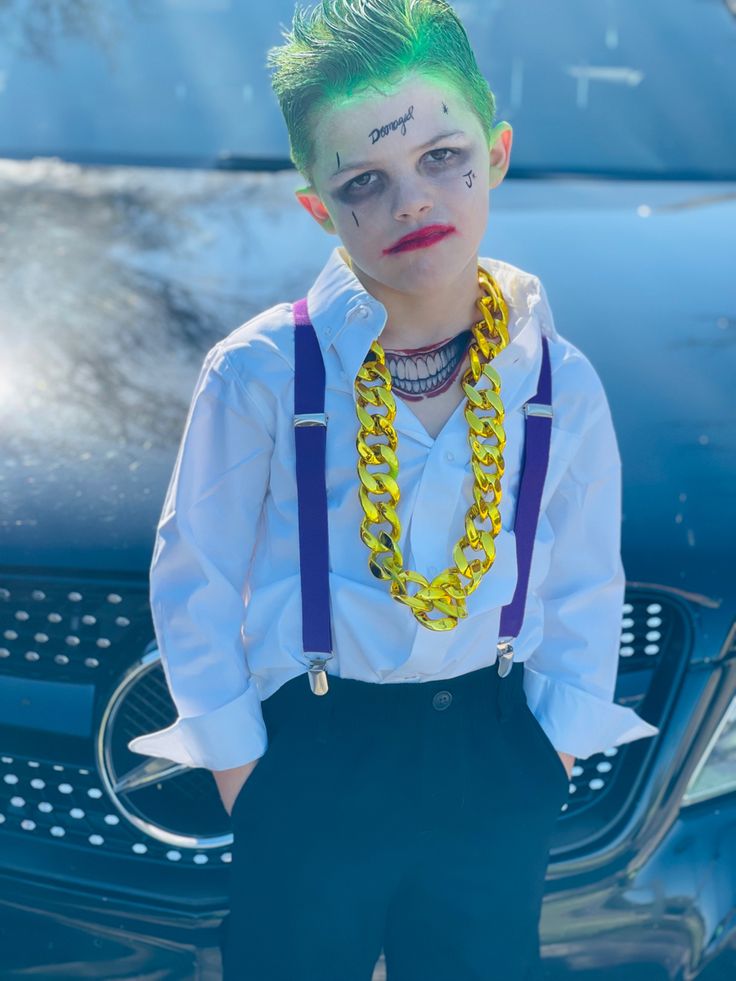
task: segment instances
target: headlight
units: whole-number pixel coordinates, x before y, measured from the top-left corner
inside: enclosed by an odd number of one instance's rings
[[[682,802],[683,806],[728,793],[736,790],[736,696],[730,703],[708,746],[693,773],[684,794]]]

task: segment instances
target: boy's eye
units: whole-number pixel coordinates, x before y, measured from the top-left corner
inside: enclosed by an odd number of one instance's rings
[[[350,190],[354,187],[358,188],[362,188],[368,186],[367,182],[363,181],[364,178],[369,178],[373,172],[366,172],[348,182],[345,186],[345,190]]]
[[[435,150],[429,151],[430,155],[439,153],[440,154],[446,153],[451,156],[439,158],[433,157],[433,162],[444,162],[448,161],[453,157],[457,155],[458,151],[450,148],[440,148]]]
[[[426,157],[429,157],[429,162],[435,164],[442,164],[450,161],[459,155],[460,151],[452,148],[438,148],[427,152]],[[370,183],[370,178],[378,172],[370,171],[359,175],[346,183],[343,188],[343,192],[349,192],[375,186],[375,181]],[[434,156],[438,154],[442,155],[447,154],[447,156]]]

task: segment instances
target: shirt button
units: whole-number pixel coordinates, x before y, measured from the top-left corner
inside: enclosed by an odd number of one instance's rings
[[[367,318],[370,312],[368,306],[362,304],[358,306],[357,311],[358,315],[362,318]]]
[[[444,690],[436,693],[432,700],[433,707],[438,711],[442,711],[448,708],[452,700],[452,694],[448,691]]]
[[[451,462],[454,461],[455,457],[453,453],[451,451],[447,451],[445,455],[446,459],[447,460]]]

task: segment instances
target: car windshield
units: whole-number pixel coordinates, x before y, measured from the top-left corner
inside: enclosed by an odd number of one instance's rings
[[[103,4],[80,0],[1,0],[0,5],[0,156],[13,157],[54,156],[85,163],[145,163],[174,166],[289,167],[287,135],[265,64],[266,49],[281,42],[281,26],[290,24],[294,0],[247,3],[237,0],[121,0]],[[733,179],[736,174],[736,128],[733,124],[733,94],[736,90],[736,5],[733,0],[598,0],[458,0],[453,5],[464,22],[482,69],[497,98],[497,115],[515,127],[511,175],[550,173],[698,179]]]

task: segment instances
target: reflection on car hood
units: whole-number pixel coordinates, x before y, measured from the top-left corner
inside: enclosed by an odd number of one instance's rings
[[[291,171],[270,174],[74,166],[56,160],[0,161],[0,225],[5,245],[0,258],[3,263],[0,488],[0,547],[4,565],[46,566],[147,573],[156,525],[198,371],[207,349],[245,320],[274,303],[303,296],[338,239],[326,236],[293,199],[300,177]],[[727,235],[736,225],[736,186],[564,179],[508,180],[491,194],[491,213],[481,254],[496,256],[539,275],[546,287],[558,331],[585,351],[602,377],[610,399],[624,466],[624,558],[628,578],[722,594],[733,549],[735,431],[732,392],[736,320]]]

